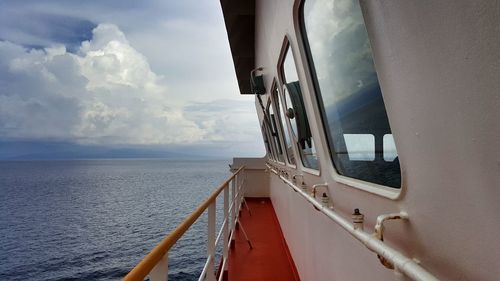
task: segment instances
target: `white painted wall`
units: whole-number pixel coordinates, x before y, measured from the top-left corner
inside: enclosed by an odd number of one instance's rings
[[[500,275],[500,224],[497,216],[500,212],[500,43],[500,5],[495,1],[480,0],[408,1],[378,0],[362,1],[376,65],[388,114],[399,155],[403,176],[403,190],[391,199],[376,192],[378,187],[357,181],[350,181],[338,176],[332,166],[302,43],[296,20],[299,1],[287,0],[278,1],[256,0],[256,66],[263,66],[266,86],[270,90],[273,78],[277,76],[278,62],[285,35],[289,38],[296,61],[313,137],[317,147],[321,167],[319,176],[307,173],[299,164],[297,169],[272,163],[291,174],[304,174],[307,185],[327,182],[336,210],[349,217],[354,208],[360,208],[366,218],[365,229],[372,229],[377,215],[405,210],[411,218],[408,222],[396,221],[387,223],[385,242],[409,256],[420,259],[422,266],[443,280],[497,280]],[[391,272],[380,265],[376,256],[323,216],[287,187],[277,176],[267,174],[270,188],[269,192],[286,239],[302,280],[389,280],[393,278]],[[266,180],[255,176],[258,186],[262,187]]]
[[[234,168],[238,168],[245,165],[245,169],[242,176],[245,177],[246,182],[245,197],[269,197],[269,173],[266,171],[265,160],[264,158],[234,158],[232,166],[234,170]]]

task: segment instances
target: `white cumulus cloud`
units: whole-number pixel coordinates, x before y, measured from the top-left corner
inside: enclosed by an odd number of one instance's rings
[[[79,1],[38,0],[34,1],[0,1],[0,140],[65,141],[92,144],[152,145],[157,144],[163,149],[174,149],[196,151],[203,154],[209,150],[214,155],[262,155],[264,150],[260,130],[255,111],[254,97],[240,96],[221,10],[218,2],[189,0],[185,1]],[[203,108],[218,108],[209,112]]]
[[[100,24],[93,31],[92,40],[82,42],[80,49],[75,53],[68,52],[64,46],[55,46],[41,50],[33,49],[28,50],[18,45],[0,40],[0,136],[4,138],[36,138],[76,140],[81,143],[111,144],[115,143],[148,144],[194,143],[206,137],[206,132],[193,121],[186,118],[179,102],[173,94],[169,93],[160,76],[152,72],[147,59],[130,45],[125,36],[114,24]]]

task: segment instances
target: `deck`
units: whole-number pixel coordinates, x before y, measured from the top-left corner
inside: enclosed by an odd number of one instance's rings
[[[241,227],[235,230],[235,241],[230,250],[229,257],[229,265],[227,275],[229,281],[257,280],[262,281],[287,281],[300,280],[294,263],[287,246],[271,202],[269,198],[247,198],[247,202],[251,212],[251,215],[244,206],[242,206],[240,218],[241,225],[246,232],[252,244],[253,248],[251,250],[241,230]]]

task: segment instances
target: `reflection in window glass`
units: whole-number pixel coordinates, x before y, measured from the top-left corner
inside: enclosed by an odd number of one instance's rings
[[[385,134],[383,138],[383,156],[384,160],[390,162],[390,161],[394,161],[397,156],[397,152],[394,139],[392,134]]]
[[[344,134],[344,141],[345,141],[348,154],[349,161],[371,161],[375,160],[375,139],[373,135],[369,134]]]
[[[270,155],[269,155],[272,160],[276,160],[275,151],[275,149],[270,137],[270,132],[268,128],[268,126],[266,122],[264,122],[263,125],[264,134],[266,139],[267,140],[265,140],[268,146]]]
[[[391,131],[387,117],[379,83],[372,57],[371,47],[358,0],[305,0],[302,8],[305,38],[308,45],[313,73],[316,77],[316,88],[322,108],[333,161],[339,174],[391,187],[399,188],[401,184],[401,174],[395,146],[388,139],[387,148],[392,150],[392,156],[384,156],[383,139],[385,135],[391,135]],[[351,145],[368,145],[364,139],[366,135],[373,135],[374,157],[370,157],[366,154],[351,155],[349,151]],[[393,161],[387,161],[393,156]]]
[[[279,97],[278,90],[276,84],[274,84],[272,92],[272,99],[274,103],[276,111],[275,117],[277,126],[277,130],[285,139],[285,150],[284,154],[287,155],[288,162],[293,165],[295,165],[294,153],[293,152],[288,132],[284,126],[283,121],[285,117],[280,107],[281,101]]]
[[[291,52],[289,47],[285,54],[285,58],[282,66],[283,86],[283,92],[285,99],[285,111],[291,126],[293,137],[298,146],[302,162],[305,167],[314,169],[318,169],[318,161],[316,152],[308,121],[305,109],[298,77],[292,52]]]
[[[271,135],[273,140],[273,144],[276,148],[276,152],[277,160],[284,163],[284,158],[280,140],[279,138],[278,129],[276,122],[274,111],[272,104],[270,104],[267,111],[267,115],[270,125]]]
[[[285,99],[285,106],[288,110],[288,108],[292,108],[293,106],[290,95],[289,96],[287,88],[285,85],[283,88],[283,91]],[[297,118],[294,118],[294,115],[292,119],[292,117],[289,118],[291,127],[292,133],[294,136],[297,136]],[[293,111],[290,111],[289,115],[292,114]]]
[[[264,126],[263,124],[261,128],[262,131],[264,142],[268,157],[271,158],[272,158],[272,154],[271,150],[269,146],[268,135]]]
[[[266,120],[265,124],[267,131],[268,136],[268,140],[270,145],[273,156],[273,159],[277,161],[278,159],[278,150],[275,143],[273,139],[272,132],[270,127],[270,123],[267,121]]]

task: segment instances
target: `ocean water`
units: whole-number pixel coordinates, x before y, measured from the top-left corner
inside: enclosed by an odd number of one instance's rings
[[[228,166],[229,160],[222,161],[136,160],[66,160],[60,161],[0,161],[0,280],[119,280],[169,232],[190,213],[229,175]],[[205,262],[206,246],[206,213],[171,250],[169,257],[169,280],[196,280]]]

